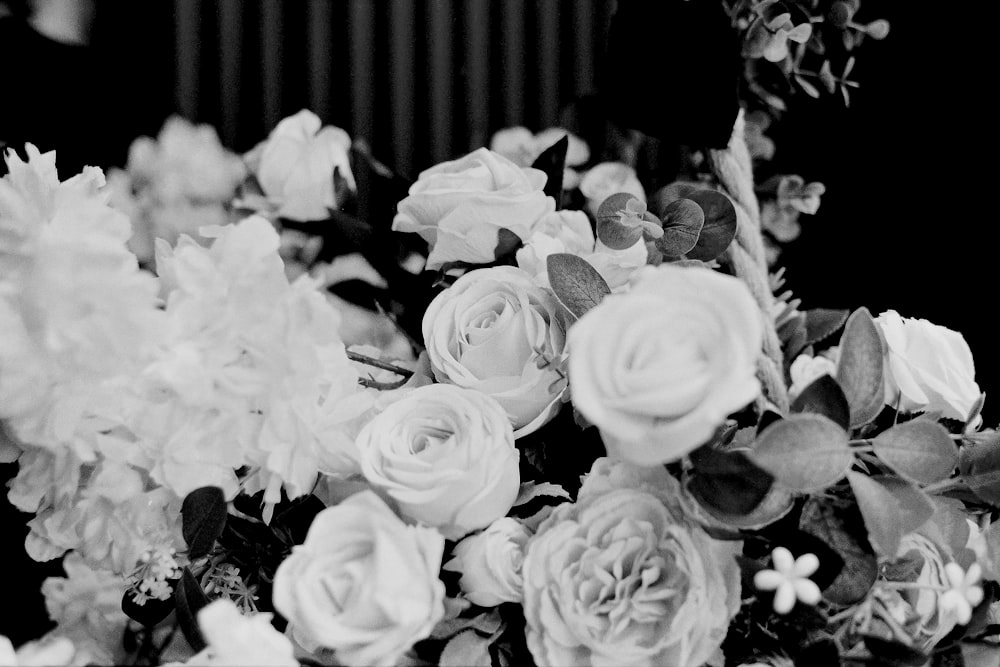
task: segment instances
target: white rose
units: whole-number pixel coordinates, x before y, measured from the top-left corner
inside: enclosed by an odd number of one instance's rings
[[[555,201],[543,193],[546,178],[545,173],[537,169],[520,167],[497,153],[481,148],[457,160],[441,163],[421,173],[417,182],[410,187],[409,196],[398,203],[398,212],[393,221],[393,231],[418,233],[431,247],[426,268],[434,270],[449,262],[488,263],[494,260],[502,228],[510,231],[522,240],[528,238],[534,225],[545,215],[555,209]]]
[[[727,415],[750,403],[761,391],[754,371],[762,342],[762,316],[747,286],[741,280],[704,268],[663,265],[642,270],[628,294],[612,294],[578,320],[569,331],[569,366],[572,400],[583,416],[598,427],[610,455],[641,465],[653,465],[679,459],[705,442]]]
[[[496,401],[481,393],[447,384],[434,384],[418,388],[391,404],[363,428],[357,439],[362,471],[367,480],[394,500],[403,516],[436,528],[449,539],[457,539],[504,516],[513,504],[519,489],[519,455],[514,445],[512,429],[503,410]]]
[[[807,354],[800,354],[792,363],[789,370],[792,382],[789,388],[789,396],[793,399],[815,380],[824,375],[834,376],[836,369],[836,363],[827,357],[818,355],[814,357]]]
[[[298,667],[299,663],[294,656],[294,648],[289,639],[275,629],[271,624],[272,613],[260,613],[244,616],[230,599],[217,599],[200,610],[197,615],[199,626],[208,646],[184,664],[195,666],[201,665],[223,667],[227,665],[266,665],[276,667]]]
[[[645,191],[634,169],[623,163],[617,162],[603,162],[593,167],[584,174],[579,186],[580,191],[587,199],[587,207],[595,217],[599,207],[605,198],[619,192],[629,193],[644,203],[646,199]]]
[[[561,398],[566,386],[564,379],[565,316],[562,307],[551,293],[535,284],[529,274],[515,267],[502,266],[468,272],[436,297],[426,310],[422,323],[423,339],[437,380],[477,390],[496,399],[507,413],[515,429],[516,438],[531,433],[553,417],[561,405]]]
[[[5,635],[0,635],[0,665],[7,667],[57,667],[73,665],[75,661],[76,650],[72,641],[64,637],[47,637],[41,640],[28,642],[15,651],[9,639]]]
[[[445,541],[437,531],[418,526],[407,526],[372,491],[362,491],[336,506],[325,509],[315,517],[303,544],[293,548],[292,554],[279,566],[274,579],[273,600],[276,610],[288,619],[293,638],[308,650],[324,647],[334,650],[339,661],[349,664],[394,665],[415,642],[427,637],[444,613],[444,585],[438,578]]]
[[[259,182],[265,194],[279,203],[278,215],[295,220],[313,220],[329,218],[329,209],[335,209],[339,206],[334,188],[334,172],[336,168],[352,190],[356,187],[350,165],[349,153],[351,142],[349,135],[342,129],[332,126],[323,127],[320,118],[308,110],[303,110],[279,122],[259,151],[255,149],[252,160],[259,156],[259,163],[255,171]]]
[[[961,334],[923,319],[904,318],[891,309],[876,318],[887,344],[885,369],[886,403],[891,406],[898,404],[902,412],[939,412],[946,418],[965,420],[981,393],[975,378],[974,362],[970,348]]]
[[[496,606],[504,602],[521,602],[523,595],[522,568],[524,547],[532,532],[515,519],[504,517],[495,521],[483,532],[464,538],[454,549],[452,558],[443,569],[462,573],[458,585],[473,604],[486,607]]]

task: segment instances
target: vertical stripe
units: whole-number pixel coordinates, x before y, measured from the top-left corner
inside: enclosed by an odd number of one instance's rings
[[[452,139],[453,116],[452,96],[453,82],[452,57],[452,40],[454,32],[454,11],[451,0],[436,0],[429,5],[428,28],[429,39],[430,105],[428,118],[430,125],[430,159],[435,163],[443,161],[453,156]]]
[[[308,28],[308,39],[309,103],[312,110],[325,120],[331,119],[331,102],[330,91],[331,87],[330,74],[332,67],[345,65],[342,63],[332,63],[332,40],[339,38],[334,33],[334,27],[331,0],[309,0],[307,20]]]
[[[371,143],[373,131],[374,79],[375,74],[373,70],[374,56],[374,3],[369,0],[350,0],[348,24],[350,45],[350,64],[353,135],[360,137]]]
[[[489,49],[490,33],[488,0],[465,0],[465,9],[466,55],[465,59],[466,117],[469,123],[467,149],[470,150],[485,145],[488,141],[489,124],[490,120]]]
[[[525,64],[525,30],[524,19],[525,5],[524,0],[506,0],[502,6],[502,16],[501,37],[503,45],[504,105],[504,126],[524,125],[524,108],[525,86],[524,70]]]
[[[261,0],[261,20],[262,90],[265,127],[270,130],[280,121],[283,111],[283,100],[282,75],[284,67],[283,40],[294,37],[283,33],[283,7],[280,0]],[[302,35],[295,38],[302,39]]]
[[[536,34],[535,38],[538,45],[538,57],[537,61],[539,84],[540,121],[543,128],[557,124],[560,103],[559,68],[560,47],[559,2],[539,2],[536,6],[537,13]]]
[[[196,119],[198,114],[200,51],[201,47],[199,33],[201,4],[200,0],[175,0],[175,106],[188,119]]]
[[[415,87],[414,83],[415,37],[415,7],[414,0],[393,0],[390,6],[391,41],[391,75],[392,95],[390,100],[393,149],[396,170],[407,177],[411,175],[414,152],[414,121]]]
[[[237,138],[240,102],[240,83],[243,27],[242,22],[242,0],[220,0],[217,5],[218,15],[219,47],[219,68],[221,136],[226,145],[233,146]]]
[[[594,62],[595,40],[593,27],[595,20],[595,8],[591,2],[577,2],[572,4],[574,15],[574,48],[573,52],[574,64],[574,86],[573,93],[575,97],[593,92],[595,84],[594,69]]]

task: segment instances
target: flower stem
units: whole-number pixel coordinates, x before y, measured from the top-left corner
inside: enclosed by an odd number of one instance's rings
[[[397,365],[386,362],[349,350],[346,353],[350,360],[366,365],[381,369],[386,370],[401,376],[402,379],[392,382],[381,382],[376,380],[372,377],[366,378],[359,378],[358,382],[363,386],[377,389],[381,391],[396,389],[404,385],[409,378],[413,376],[414,372],[410,370]]]
[[[900,582],[881,580],[875,584],[883,588],[898,590],[933,590],[943,592],[950,590],[946,586],[930,584],[923,584],[916,582]]]

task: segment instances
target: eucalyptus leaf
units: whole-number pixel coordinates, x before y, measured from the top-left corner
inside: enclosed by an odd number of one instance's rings
[[[188,557],[192,560],[205,556],[211,551],[215,542],[222,534],[225,527],[227,512],[227,505],[223,491],[219,487],[205,486],[194,490],[185,497],[181,507],[182,527],[182,534],[188,546]]]
[[[984,433],[974,440],[963,445],[960,450],[959,457],[959,468],[962,478],[976,496],[985,501],[995,506],[1000,506],[1000,433],[994,432]]]
[[[925,419],[917,419],[894,426],[878,435],[872,442],[875,454],[887,465],[901,476],[925,485],[945,479],[950,476],[958,462],[958,449],[946,429],[938,423]]]
[[[850,409],[845,395],[837,381],[828,374],[824,374],[808,385],[796,398],[791,405],[791,412],[796,413],[813,413],[823,415],[827,417],[846,431],[850,424]]]
[[[823,415],[803,413],[792,415],[765,428],[758,438],[751,453],[751,460],[772,475],[779,483],[792,490],[806,492],[822,490],[841,479],[850,467],[855,458],[849,446],[847,433],[833,421]]]
[[[818,308],[804,311],[807,335],[806,336],[806,345],[814,345],[826,339],[844,326],[849,314],[848,310],[839,310]]]
[[[596,217],[596,230],[598,239],[606,246],[614,250],[622,250],[630,248],[637,243],[643,234],[642,227],[630,227],[621,223],[621,212],[626,211],[628,203],[633,200],[640,201],[631,193],[619,192],[605,198],[600,205]]]
[[[737,215],[735,207],[731,199],[723,193],[713,190],[705,189],[690,193],[687,198],[695,202],[701,207],[704,214],[704,222],[696,245],[687,254],[687,258],[705,261],[714,260],[726,250],[735,237],[737,230]]]
[[[542,152],[533,162],[532,167],[542,171],[548,176],[543,190],[545,194],[554,198],[557,211],[561,208],[562,202],[563,180],[569,140],[568,135],[564,136]]]
[[[207,645],[197,621],[197,612],[209,603],[209,599],[190,570],[186,566],[183,570],[181,578],[174,591],[174,598],[176,606],[178,623],[185,637],[196,653],[203,650]]]
[[[681,198],[689,198],[692,193],[705,189],[706,185],[693,181],[675,181],[656,191],[648,200],[649,207],[661,220],[666,217],[665,212],[668,205],[673,202]]]
[[[693,200],[682,198],[669,203],[663,211],[664,235],[656,241],[656,248],[669,257],[680,257],[691,251],[696,245],[705,223],[705,215],[703,209]]]
[[[872,421],[882,410],[884,402],[883,365],[883,343],[878,327],[867,308],[859,308],[848,318],[840,343],[840,355],[836,372],[836,378],[844,391],[851,409],[851,427],[859,427]]]
[[[565,308],[573,315],[578,318],[599,303],[603,298],[611,293],[609,286],[595,268],[582,258],[568,253],[554,253],[547,257],[547,269],[549,281],[556,296]]]
[[[846,506],[826,499],[813,497],[804,504],[800,518],[800,529],[818,538],[831,547],[843,560],[843,567],[835,579],[823,590],[824,598],[837,605],[851,605],[866,597],[878,575],[877,560],[863,532],[860,511],[854,505]]]

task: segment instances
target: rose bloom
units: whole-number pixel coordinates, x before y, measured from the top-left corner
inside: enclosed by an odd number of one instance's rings
[[[531,433],[553,417],[561,405],[561,398],[566,386],[564,379],[565,315],[562,307],[551,293],[535,284],[530,275],[518,268],[502,266],[468,272],[436,297],[426,310],[422,323],[423,338],[437,380],[476,390],[495,398],[507,413],[518,437]]]
[[[647,201],[644,189],[634,169],[623,163],[617,162],[603,162],[593,167],[584,174],[579,186],[580,191],[587,199],[587,206],[592,215],[596,216],[600,205],[608,196],[621,192],[625,192],[635,197],[644,203]]]
[[[503,410],[495,400],[479,392],[445,384],[432,384],[414,390],[386,408],[362,429],[357,440],[363,474],[372,485],[382,490],[397,503],[403,516],[437,528],[448,538],[457,539],[477,529],[485,527],[508,512],[516,498],[519,488],[519,455],[514,445],[512,429]]]
[[[15,651],[11,642],[6,636],[0,634],[0,665],[7,667],[59,667],[80,664],[90,664],[84,661],[77,662],[76,649],[72,641],[64,637],[48,636],[42,639],[24,644]]]
[[[946,418],[965,420],[982,391],[975,380],[974,360],[970,349],[962,334],[922,319],[904,318],[891,309],[876,318],[887,345],[885,365],[886,404],[892,406],[898,405],[902,412],[939,412]]]
[[[686,516],[678,500],[681,492],[678,483],[662,468],[641,468],[598,458],[579,492],[577,503],[558,505],[527,544],[523,570],[527,645],[538,665],[630,665],[699,667],[716,655],[740,602],[740,574],[735,558],[741,543],[715,541]]]
[[[336,209],[339,205],[334,188],[334,172],[336,168],[351,190],[356,188],[350,164],[349,152],[351,145],[350,136],[343,130],[333,126],[322,127],[321,119],[309,110],[302,110],[296,114],[282,120],[270,134],[267,140],[253,150],[247,157],[265,194],[278,205],[278,216],[296,220],[316,220],[329,218],[329,209]]]
[[[477,605],[487,607],[496,606],[504,602],[521,602],[523,597],[522,565],[524,547],[531,535],[531,531],[514,518],[504,517],[495,521],[482,532],[467,537],[457,544],[453,551],[453,558],[445,564],[443,569],[462,573],[458,584],[468,600]]]
[[[215,600],[199,610],[197,615],[199,626],[208,646],[182,664],[191,666],[266,665],[277,667],[298,667],[299,663],[294,656],[294,647],[287,637],[277,631],[271,624],[272,613],[260,613],[244,616],[232,601],[224,598]]]
[[[583,316],[569,329],[569,371],[573,403],[587,420],[599,427],[609,455],[640,465],[653,465],[679,459],[708,440],[727,415],[747,405],[761,392],[755,373],[756,361],[762,342],[762,315],[744,282],[706,268],[665,265],[640,271],[628,294],[612,294]]]
[[[321,647],[335,650],[338,661],[348,664],[393,666],[415,642],[427,637],[444,613],[444,585],[438,578],[444,546],[442,535],[432,529],[404,524],[373,491],[363,491],[332,507],[325,509],[315,517],[303,544],[293,548],[292,554],[279,566],[274,579],[273,600],[276,610],[289,620],[292,637],[311,652]]]
[[[502,229],[508,230],[523,240],[528,238],[533,227],[543,216],[555,209],[555,201],[542,192],[547,178],[542,170],[520,167],[497,153],[481,148],[457,160],[441,163],[421,173],[417,182],[410,187],[409,196],[398,203],[398,212],[393,221],[393,231],[418,233],[432,248],[425,268],[435,270],[450,262],[488,263],[494,260]]]

